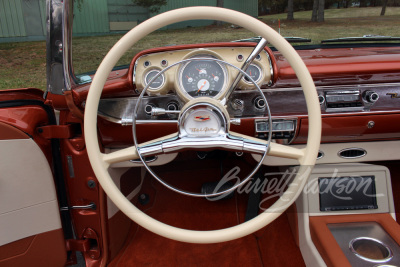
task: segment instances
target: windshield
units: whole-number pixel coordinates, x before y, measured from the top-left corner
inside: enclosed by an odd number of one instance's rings
[[[400,37],[400,8],[397,3],[392,0],[377,0],[368,2],[315,0],[309,3],[291,0],[282,2],[267,0],[254,0],[244,1],[236,0],[232,1],[222,1],[224,7],[234,9],[258,18],[277,31],[296,47],[325,44],[362,43],[400,42],[396,37]],[[113,45],[130,29],[148,18],[171,9],[187,6],[194,1],[126,0],[115,1],[107,0],[76,0],[74,11],[73,42],[73,65],[76,74],[89,73],[97,69],[102,59]],[[137,53],[146,49],[157,47],[185,44],[242,41],[259,41],[255,34],[235,25],[213,21],[201,20],[203,21],[190,21],[174,24],[155,32],[143,39],[132,48],[118,62],[118,66],[128,65]],[[324,9],[313,8],[318,1],[325,1]],[[205,1],[213,6],[220,1]],[[159,5],[145,6],[150,3],[159,3]],[[347,37],[358,37],[352,39]]]

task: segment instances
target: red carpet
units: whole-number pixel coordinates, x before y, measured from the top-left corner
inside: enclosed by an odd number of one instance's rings
[[[109,266],[304,266],[304,262],[301,256],[299,249],[295,244],[286,213],[270,225],[254,234],[233,241],[217,244],[191,244],[169,240],[152,233],[140,227],[133,229],[132,237],[124,249]],[[177,227],[195,230],[209,230],[225,228],[236,225],[243,220],[247,203],[247,196],[237,194],[231,199],[214,202],[201,198],[188,197],[171,191],[153,179],[148,174],[142,192],[150,195],[151,202],[144,207],[147,213],[158,220]],[[197,160],[193,165],[187,164],[181,165],[178,173],[176,164],[157,169],[167,181],[177,185],[184,184],[187,190],[199,189],[203,182],[216,180],[219,176],[219,168],[215,164],[215,160],[209,162]],[[239,165],[243,170],[249,167],[242,159],[239,163],[229,158],[230,164],[224,162],[224,169],[229,170],[230,165]]]

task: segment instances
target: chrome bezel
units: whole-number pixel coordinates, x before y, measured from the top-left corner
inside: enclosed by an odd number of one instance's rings
[[[259,72],[259,77],[255,80],[253,80],[257,83],[258,83],[262,80],[263,76],[263,71],[261,67],[257,64],[255,63],[251,63],[253,64],[250,64],[248,68],[252,67],[253,66],[257,68]],[[248,84],[252,84],[252,82],[251,81],[247,81],[244,76],[243,78],[242,76],[242,79],[241,79],[244,83]]]
[[[198,103],[191,106],[184,111],[183,112],[178,121],[180,137],[186,136],[193,137],[199,137],[198,135],[194,135],[190,133],[188,133],[185,129],[186,124],[189,117],[192,113],[199,110],[203,110],[205,113],[209,113],[214,115],[217,118],[219,126],[218,132],[210,135],[203,135],[208,137],[217,136],[225,136],[228,131],[228,124],[227,119],[224,115],[217,107],[212,104],[208,103]]]
[[[220,99],[226,93],[227,89],[227,81],[229,77],[227,67],[223,65],[219,62],[218,61],[214,61],[214,59],[218,59],[215,56],[206,54],[200,54],[189,58],[193,60],[193,61],[188,61],[183,64],[179,67],[178,73],[178,77],[179,85],[177,89],[181,92],[185,99],[186,100],[191,100],[197,98],[197,97],[193,97],[188,93],[183,85],[183,73],[188,64],[194,61],[200,62],[202,62],[202,60],[211,62],[215,62],[221,69],[223,73],[223,77],[224,79],[222,87],[218,94],[214,96],[205,96],[207,95],[199,96],[198,97],[209,97],[217,99]]]
[[[367,151],[366,150],[362,148],[353,147],[351,148],[346,148],[341,150],[337,153],[338,157],[345,159],[356,159],[364,157],[367,155]],[[363,154],[358,156],[350,157],[343,156],[341,153],[344,152],[349,151],[351,150],[355,150],[363,152]]]
[[[149,74],[153,72],[157,72],[156,76],[162,71],[158,69],[151,69],[146,72],[145,73],[143,78],[143,82],[146,87],[148,85],[147,78]],[[165,85],[165,80],[166,82],[165,75],[162,73],[161,75],[162,81],[161,85],[157,87],[152,87],[150,83],[148,90],[153,91],[159,90],[161,88]]]
[[[365,261],[375,263],[385,263],[389,261],[393,258],[393,253],[389,246],[377,239],[369,237],[359,237],[352,239],[349,243],[349,248],[352,253],[359,258]],[[354,243],[362,240],[366,240],[374,242],[380,245],[385,249],[387,250],[388,256],[383,259],[376,259],[368,258],[359,254],[354,247]]]

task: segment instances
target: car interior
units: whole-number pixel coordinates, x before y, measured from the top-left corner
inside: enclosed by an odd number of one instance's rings
[[[208,6],[187,7],[162,13],[139,24],[117,41],[93,72],[79,74],[74,72],[72,47],[73,11],[74,0],[47,0],[47,90],[28,88],[0,90],[0,266],[332,266],[400,266],[400,210],[400,43],[382,38],[376,42],[360,43],[350,40],[295,46],[262,21],[238,11]],[[255,38],[228,41],[168,45],[144,49],[129,58],[129,65],[118,66],[119,60],[142,39],[167,25],[195,19],[223,21],[250,30]]]

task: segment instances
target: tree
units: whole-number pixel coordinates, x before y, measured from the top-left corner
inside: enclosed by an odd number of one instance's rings
[[[324,22],[324,14],[325,4],[325,0],[314,0],[313,3],[313,10],[312,14],[311,21],[316,22]]]
[[[313,3],[313,7],[311,21],[316,22],[317,22],[318,14],[318,4],[319,0],[314,0]]]
[[[133,0],[133,3],[136,5],[144,7],[148,9],[150,13],[158,13],[161,7],[167,4],[167,0]]]
[[[388,0],[383,0],[382,3],[382,7],[380,15],[383,16],[385,15],[386,8],[387,6]]]
[[[294,8],[294,0],[288,0],[288,7],[287,16],[287,20],[294,20],[294,14],[293,16]]]
[[[318,15],[317,21],[320,22],[324,22],[324,12],[325,4],[325,0],[319,0]]]
[[[222,7],[223,9],[224,5],[224,0],[217,0],[216,2],[216,6],[218,7]],[[214,25],[221,26],[222,26],[223,22],[221,21],[214,21]]]

